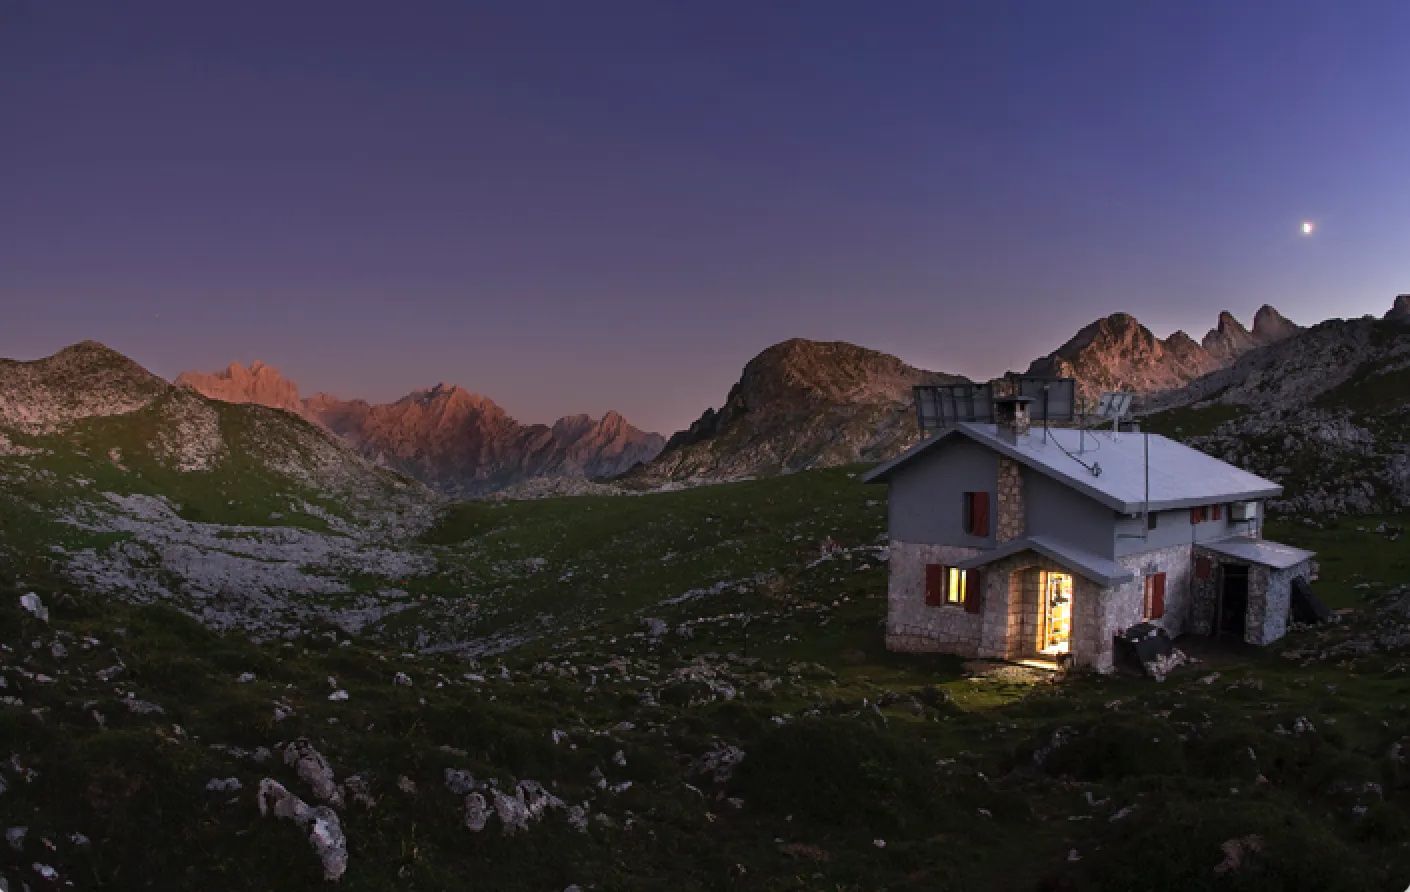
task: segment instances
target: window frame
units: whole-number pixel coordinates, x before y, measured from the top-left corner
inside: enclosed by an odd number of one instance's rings
[[[989,491],[965,491],[962,495],[962,528],[965,534],[977,538],[988,538],[991,533],[991,500]],[[983,524],[978,523],[982,518]]]
[[[965,570],[951,565],[927,562],[925,572],[925,603],[927,607],[946,608],[960,608],[971,613],[978,613],[978,604],[982,590],[983,571],[977,569]],[[939,592],[934,591],[932,585],[932,575],[939,578]]]

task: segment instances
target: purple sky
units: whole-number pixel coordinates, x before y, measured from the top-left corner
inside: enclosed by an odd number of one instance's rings
[[[745,361],[766,345],[791,336],[846,340],[893,352],[922,367],[986,376],[1024,365],[1097,316],[1126,309],[1163,334],[1183,326],[1198,338],[1224,307],[1246,320],[1266,300],[1300,323],[1386,310],[1396,292],[1410,290],[1410,80],[1402,38],[1410,31],[1410,3],[1048,2],[508,2],[504,3],[0,1],[0,355],[32,359],[81,338],[101,339],[163,374],[262,357],[312,391],[385,400],[445,379],[489,395],[526,422],[616,407],[640,426],[671,432],[721,400]],[[1297,233],[1303,218],[1320,224],[1311,239]]]

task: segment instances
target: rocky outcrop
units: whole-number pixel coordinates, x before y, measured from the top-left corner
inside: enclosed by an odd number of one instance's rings
[[[210,398],[232,403],[251,403],[303,414],[305,410],[297,385],[283,376],[278,370],[257,360],[248,367],[233,362],[224,370],[209,374],[189,371],[177,376],[175,383],[195,390]]]
[[[52,431],[63,425],[86,418],[126,414],[143,409],[171,389],[169,384],[126,357],[95,341],[84,341],[39,360],[26,362],[0,359],[0,425],[35,433]]]
[[[770,347],[751,360],[719,409],[708,409],[687,430],[674,434],[659,457],[631,477],[636,481],[716,480],[800,470],[877,459],[903,449],[917,438],[911,388],[916,384],[960,382],[964,378],[916,369],[887,354],[846,343],[793,339]]]
[[[1250,350],[1285,339],[1302,330],[1266,304],[1256,313],[1251,333],[1228,312],[1220,313],[1217,326],[1199,342],[1180,330],[1161,340],[1129,313],[1116,313],[1089,324],[1054,352],[1033,362],[1028,369],[1028,374],[1077,378],[1079,397],[1092,404],[1102,391],[1122,390],[1145,394],[1178,388],[1231,362]]]
[[[585,480],[616,476],[656,456],[664,445],[664,437],[634,428],[618,413],[610,410],[599,420],[585,414],[563,417],[550,426],[520,424],[490,399],[453,385],[443,383],[388,404],[372,404],[362,400],[341,400],[323,393],[301,400],[297,386],[269,366],[257,362],[248,368],[235,364],[216,374],[184,373],[177,381],[212,398],[233,402],[249,402],[292,411],[336,433],[368,457],[455,496],[486,495],[539,478]]]
[[[1226,364],[1256,346],[1256,342],[1252,334],[1228,311],[1220,312],[1216,327],[1208,332],[1201,341],[1202,347],[1220,364]]]
[[[1410,325],[1410,294],[1402,294],[1397,296],[1391,308],[1385,315],[1383,320],[1401,324]]]
[[[1263,304],[1256,313],[1251,334],[1255,344],[1260,346],[1278,342],[1295,335],[1303,329],[1289,320],[1269,304]]]
[[[1149,392],[1177,387],[1219,366],[1218,362],[1200,345],[1181,330],[1162,341],[1130,314],[1116,313],[1088,325],[1055,352],[1033,362],[1027,371],[1031,375],[1077,378],[1080,397],[1091,403],[1101,391],[1122,390]]]
[[[1367,317],[1350,320],[1333,319],[1241,355],[1232,363],[1175,390],[1147,397],[1142,410],[1156,427],[1176,425],[1168,431],[1205,450],[1284,484],[1287,490],[1280,507],[1314,514],[1402,509],[1410,505],[1410,331],[1395,322]]]

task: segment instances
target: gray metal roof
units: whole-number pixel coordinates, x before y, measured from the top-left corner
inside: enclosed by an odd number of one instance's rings
[[[1239,536],[1209,542],[1199,543],[1199,547],[1233,558],[1270,567],[1274,569],[1287,569],[1314,557],[1316,553],[1272,541]]]
[[[1141,511],[1145,502],[1146,439],[1149,445],[1150,510],[1164,510],[1281,495],[1282,486],[1161,435],[1136,432],[1086,431],[1068,428],[1034,428],[1013,443],[999,437],[993,424],[960,423],[922,442],[864,475],[863,482],[884,481],[896,470],[957,435],[968,438],[1055,479],[1116,510],[1130,515]],[[1092,474],[1090,467],[1100,467],[1100,474]]]
[[[958,569],[977,569],[1020,552],[1031,551],[1048,558],[1083,577],[1105,586],[1114,585],[1132,578],[1135,573],[1107,558],[1072,547],[1045,536],[1032,536],[1009,541],[992,550],[986,551],[956,565]]]

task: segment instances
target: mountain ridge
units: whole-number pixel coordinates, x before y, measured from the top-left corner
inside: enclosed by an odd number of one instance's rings
[[[1181,329],[1162,339],[1129,313],[1117,312],[1090,323],[1053,352],[1032,361],[1028,374],[1077,378],[1079,397],[1091,403],[1102,390],[1127,390],[1142,394],[1177,388],[1229,364],[1247,352],[1287,338],[1302,330],[1267,303],[1256,311],[1252,331],[1244,327],[1231,312],[1221,311],[1215,324],[1198,343]]]
[[[370,459],[408,474],[450,495],[481,496],[539,477],[590,479],[616,476],[656,456],[665,444],[665,437],[633,427],[620,413],[610,409],[599,420],[585,414],[565,416],[548,425],[520,423],[490,398],[447,381],[413,391],[389,403],[372,403],[362,399],[344,400],[323,392],[304,399],[295,384],[266,363],[256,361],[247,367],[234,362],[218,373],[183,372],[176,381],[211,398],[238,403],[256,403],[293,412],[339,435]]]
[[[918,369],[892,355],[840,341],[818,341],[794,338],[770,346],[751,359],[719,408],[708,408],[685,430],[674,434],[656,460],[631,475],[634,480],[652,482],[725,479],[800,470],[874,459],[905,448],[917,438],[910,391],[916,385],[965,382],[961,376]]]

